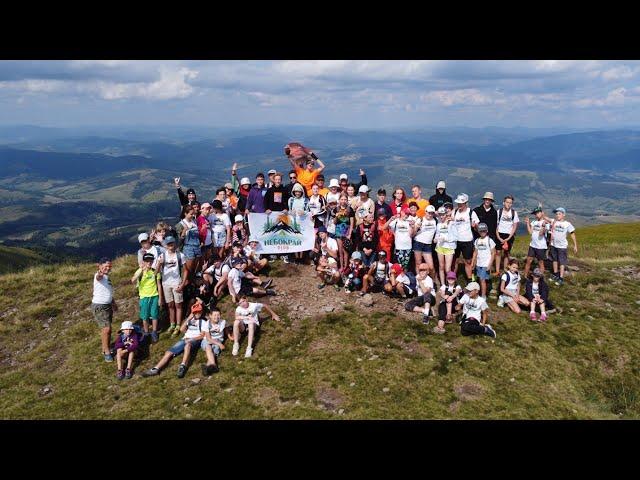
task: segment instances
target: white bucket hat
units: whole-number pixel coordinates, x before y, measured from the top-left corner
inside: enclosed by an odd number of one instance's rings
[[[348,175],[345,173],[344,173],[340,175],[339,178],[341,180],[345,179],[346,180],[348,179]]]
[[[134,329],[133,323],[130,321],[123,321],[121,325],[121,329],[118,331],[122,331],[128,329]]]
[[[335,187],[339,188],[340,186],[338,179],[333,178],[330,180],[329,187],[330,188]]]
[[[245,218],[241,215],[239,214],[235,216],[234,221],[237,222],[242,222],[244,219]]]
[[[358,190],[359,193],[368,193],[369,191],[369,187],[366,185],[361,185]]]
[[[467,194],[462,193],[458,195],[455,200],[455,203],[459,204],[463,204],[468,202],[469,199]]]
[[[240,185],[250,185],[251,183],[250,179],[247,177],[243,177],[240,182]]]

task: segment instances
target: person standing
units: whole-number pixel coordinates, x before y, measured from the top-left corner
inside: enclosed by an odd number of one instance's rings
[[[479,223],[484,223],[488,228],[488,236],[498,245],[498,240],[496,235],[498,219],[497,211],[493,205],[494,203],[494,196],[492,192],[486,192],[483,197],[483,203],[475,208],[473,210],[479,219]],[[480,235],[476,228],[474,231],[474,238],[478,238]]]
[[[265,178],[263,173],[258,173],[256,176],[256,183],[252,186],[247,199],[245,214],[252,213],[264,213],[265,211],[264,199],[268,189],[265,185]],[[241,183],[245,181],[244,178]]]
[[[101,330],[101,344],[103,357],[106,362],[113,362],[113,356],[110,349],[111,337],[111,325],[113,318],[113,313],[117,312],[117,306],[113,298],[113,287],[109,277],[112,267],[112,262],[108,257],[102,257],[97,264],[98,269],[93,278],[93,293],[91,307],[94,318]]]
[[[186,205],[191,205],[197,201],[197,196],[195,190],[192,188],[187,189],[186,196],[180,185],[180,177],[174,177],[174,184],[177,190],[177,192],[181,206],[182,207]]]
[[[412,197],[411,201],[416,203],[418,207],[416,214],[420,219],[424,218],[426,212],[426,208],[429,204],[429,201],[423,198],[422,199],[422,194],[420,185],[415,184],[412,188]]]
[[[464,260],[465,272],[468,281],[472,280],[473,270],[472,261],[474,252],[473,235],[473,231],[480,222],[476,214],[469,209],[468,204],[468,195],[463,193],[458,195],[455,201],[458,207],[454,212],[453,217],[453,222],[455,226],[457,242],[456,249],[454,256],[454,262],[461,254]],[[454,264],[454,271],[456,271]]]
[[[377,221],[380,210],[384,211],[387,218],[393,217],[393,213],[390,205],[386,203],[386,191],[384,188],[380,188],[377,192],[377,200],[374,206],[375,207],[374,216]]]
[[[514,197],[508,194],[503,201],[503,207],[498,210],[498,225],[496,231],[498,241],[496,243],[497,247],[496,252],[501,255],[496,255],[496,269],[498,276],[500,271],[500,262],[499,257],[503,258],[504,270],[507,270],[510,257],[510,253],[515,240],[515,236],[519,220],[517,212],[513,209]]]
[[[446,193],[446,182],[442,180],[437,183],[435,194],[429,198],[429,204],[434,206],[437,211],[440,207],[445,205],[445,203],[453,203],[453,198]]]

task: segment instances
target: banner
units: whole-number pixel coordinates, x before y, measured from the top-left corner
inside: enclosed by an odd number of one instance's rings
[[[256,253],[265,254],[275,254],[307,251],[313,249],[315,242],[314,223],[309,212],[301,215],[284,214],[280,212],[271,212],[270,214],[262,213],[249,213],[248,218],[249,222],[250,236],[260,242]]]

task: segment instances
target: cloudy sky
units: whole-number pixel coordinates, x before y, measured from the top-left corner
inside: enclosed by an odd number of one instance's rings
[[[282,124],[355,127],[447,126],[609,127],[640,124],[640,61],[366,61],[0,61],[0,125],[28,124],[52,126],[103,125],[162,125],[247,126]]]

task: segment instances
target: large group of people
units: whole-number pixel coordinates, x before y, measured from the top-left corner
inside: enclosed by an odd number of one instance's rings
[[[248,299],[278,294],[265,274],[273,261],[314,265],[319,289],[329,288],[362,295],[376,292],[403,300],[405,310],[419,314],[427,326],[435,316],[434,334],[444,334],[448,325],[459,319],[461,335],[486,335],[495,338],[497,333],[488,320],[488,297],[497,296],[497,304],[519,314],[524,307],[533,321],[545,322],[553,307],[545,279],[546,265],[552,265],[549,280],[559,286],[563,285],[570,238],[577,254],[576,232],[562,207],[555,208],[551,219],[540,206],[522,215],[531,239],[522,274],[519,261],[510,254],[521,218],[514,208],[514,197],[508,194],[497,209],[493,192],[485,192],[479,206],[471,209],[469,196],[462,192],[451,198],[442,179],[436,183],[434,194],[425,199],[420,184],[412,185],[409,196],[402,187],[395,187],[388,202],[386,188],[379,188],[373,196],[363,169],[356,184],[344,173],[325,184],[324,165],[313,151],[294,142],[284,148],[291,167],[286,185],[281,172],[274,170],[238,179],[237,163],[232,166],[230,181],[216,190],[213,200],[201,203],[193,187],[184,191],[178,177],[173,180],[180,203],[180,215],[175,224],[159,222],[150,231],[139,233],[138,267],[131,279],[139,292],[139,322],[124,321],[113,347],[111,343],[111,320],[116,307],[109,277],[111,262],[107,257],[100,261],[94,279],[93,314],[102,331],[102,352],[106,361],[117,360],[117,378],[132,378],[132,357],[144,346],[158,342],[160,311],[166,309],[169,326],[165,333],[180,338],[154,367],[142,373],[143,377],[158,375],[174,356],[182,355],[177,377],[184,377],[192,351],[199,348],[205,351],[204,375],[218,371],[216,358],[224,348],[225,338],[233,340],[232,356],[238,355],[243,334],[249,333],[244,357],[252,357],[255,330],[260,326],[260,313],[265,311],[278,322],[280,318],[268,305]],[[310,218],[316,235],[314,248],[309,251],[275,255],[263,255],[259,239],[249,229],[248,215],[274,212]],[[236,306],[233,324],[227,325],[216,305],[227,294]]]

